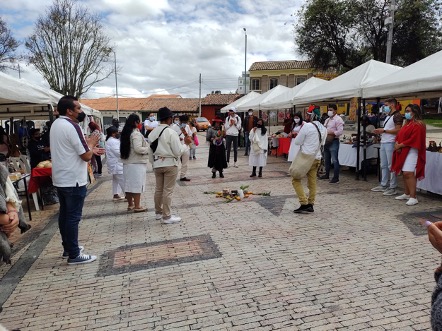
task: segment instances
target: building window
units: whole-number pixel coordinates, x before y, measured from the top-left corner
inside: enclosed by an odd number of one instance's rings
[[[307,77],[303,76],[299,76],[297,77],[296,78],[296,85],[298,85],[304,82],[305,80],[306,82]]]
[[[252,90],[260,90],[260,80],[258,79],[252,79]]]
[[[278,85],[278,79],[276,78],[270,78],[270,82],[269,89],[272,89]]]

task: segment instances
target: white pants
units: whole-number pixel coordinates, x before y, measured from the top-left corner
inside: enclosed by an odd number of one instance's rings
[[[113,195],[120,195],[121,197],[121,193],[124,192],[124,175],[122,174],[113,174],[112,177],[112,183]]]
[[[180,178],[182,178],[186,177],[187,170],[188,168],[189,156],[190,154],[188,149],[186,152],[182,154],[181,161],[181,167],[180,174]]]

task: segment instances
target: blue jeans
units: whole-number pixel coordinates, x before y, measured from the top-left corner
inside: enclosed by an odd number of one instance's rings
[[[245,130],[244,134],[245,148],[245,154],[249,154],[250,150],[250,144],[249,133],[251,132],[246,132]]]
[[[333,164],[334,171],[333,178],[334,179],[339,179],[340,164],[338,159],[339,147],[340,144],[339,139],[334,139],[332,143],[329,145],[325,145],[324,148],[325,173],[325,174],[328,178],[329,176],[331,165],[332,162]]]
[[[389,185],[389,188],[393,189],[397,189],[397,177],[395,173],[390,171],[392,164],[392,157],[394,149],[395,142],[389,142],[387,143],[381,143],[380,152],[381,177],[381,186],[386,187]]]
[[[76,258],[80,253],[78,245],[78,235],[79,223],[81,219],[84,202],[87,190],[86,186],[79,186],[75,187],[57,187],[58,196],[60,205],[58,222],[59,224],[59,230],[61,235],[64,251],[69,253],[69,258]]]

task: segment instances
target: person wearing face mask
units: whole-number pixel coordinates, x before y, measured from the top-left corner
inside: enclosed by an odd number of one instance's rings
[[[158,120],[157,122],[153,113],[149,113],[148,117],[146,118],[144,122],[145,136],[147,138],[151,131],[159,125]]]
[[[208,163],[208,167],[211,168],[212,174],[212,178],[216,178],[216,173],[218,170],[220,178],[224,178],[223,169],[227,168],[226,155],[224,140],[224,131],[222,126],[223,120],[217,116],[215,119],[212,119],[212,123],[206,133],[206,141],[210,143],[209,152]]]
[[[396,109],[397,105],[397,99],[391,98],[384,102],[383,113],[387,115],[384,121],[383,128],[374,129],[373,133],[381,135],[380,152],[381,176],[381,184],[371,189],[374,192],[383,192],[383,195],[387,196],[396,195],[397,181],[397,177],[395,173],[391,171],[393,153],[394,149],[396,136],[402,126],[403,118],[398,109]]]
[[[230,107],[228,115],[225,121],[226,139],[226,157],[227,163],[229,166],[230,156],[230,151],[233,142],[234,162],[234,167],[238,167],[237,164],[237,157],[238,141],[239,133],[241,129],[241,119],[236,113],[236,107]]]
[[[106,131],[106,143],[105,147],[106,151],[106,159],[108,172],[112,175],[112,182],[113,200],[114,202],[121,201],[125,199],[124,194],[124,184],[123,165],[120,159],[120,143],[118,129],[111,125]]]
[[[60,115],[54,122],[51,128],[50,135],[50,140],[52,163],[52,177],[53,183],[57,190],[60,204],[58,222],[62,241],[63,251],[62,257],[67,259],[67,264],[72,265],[94,262],[97,256],[91,255],[83,254],[84,247],[78,245],[78,230],[87,189],[87,171],[88,163],[94,154],[99,155],[104,153],[104,150],[97,147],[96,146],[100,138],[97,134],[85,138],[79,123],[85,119],[86,115],[82,110],[77,98],[70,96],[63,96],[58,103],[57,109]]]
[[[141,206],[141,193],[145,192],[147,164],[148,161],[149,145],[141,133],[139,128],[142,124],[139,116],[135,114],[131,114],[127,118],[120,137],[120,155],[123,165],[123,172],[125,185],[124,189],[128,204],[128,211],[132,211],[136,213],[147,211],[147,208]]]
[[[249,165],[253,167],[252,173],[249,177],[255,177],[257,167],[259,167],[258,177],[262,177],[262,170],[264,166],[266,166],[268,146],[268,139],[267,130],[262,119],[257,119],[257,126],[250,131],[249,137],[251,145],[249,160]]]
[[[391,171],[398,174],[402,171],[404,183],[404,194],[394,198],[397,200],[407,200],[406,205],[411,206],[415,205],[419,202],[416,197],[416,189],[417,179],[422,180],[425,176],[426,152],[426,127],[422,119],[421,111],[419,106],[415,104],[409,104],[405,109],[405,117],[406,121],[397,134],[392,159],[392,164]]]
[[[302,113],[298,112],[294,114],[292,126],[289,134],[292,139],[291,140],[290,147],[288,155],[288,161],[291,162],[293,161],[296,155],[299,150],[299,145],[296,145],[294,141],[297,135],[301,129],[304,123],[303,119],[302,118]]]
[[[252,129],[256,127],[257,119],[257,117],[253,115],[253,110],[249,109],[247,114],[245,117],[243,124],[244,137],[245,145],[245,156],[248,156],[250,151],[250,144],[249,135]]]
[[[333,177],[328,183],[335,184],[339,184],[339,175],[340,167],[338,158],[340,141],[339,142],[339,137],[343,134],[344,126],[344,122],[341,117],[337,113],[337,104],[329,104],[328,107],[328,118],[323,125],[327,128],[327,136],[326,143],[324,147],[325,174],[319,177],[321,179],[329,179],[331,165],[333,162]]]
[[[177,132],[179,137],[182,144],[185,144],[185,138],[188,137],[193,137],[192,132],[189,125],[186,123],[190,120],[189,119],[188,115],[183,115],[179,116],[179,123],[181,124],[175,124],[174,128],[178,128]],[[190,181],[190,179],[186,177],[188,166],[189,161],[190,149],[188,149],[182,154],[181,158],[180,181]]]

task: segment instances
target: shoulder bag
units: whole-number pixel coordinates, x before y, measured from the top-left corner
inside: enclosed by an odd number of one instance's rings
[[[158,140],[162,134],[163,132],[167,127],[165,127],[160,133],[158,137],[153,141],[151,142],[150,147],[155,154],[155,152],[158,146]]]
[[[322,144],[322,138],[319,129],[316,124],[312,123],[314,125],[318,132],[319,139],[319,143],[318,147],[316,151],[313,155],[303,153],[301,149],[300,149],[292,163],[289,169],[289,172],[292,178],[296,179],[300,179],[306,176],[306,175],[311,168],[316,157],[317,152],[319,151]]]

